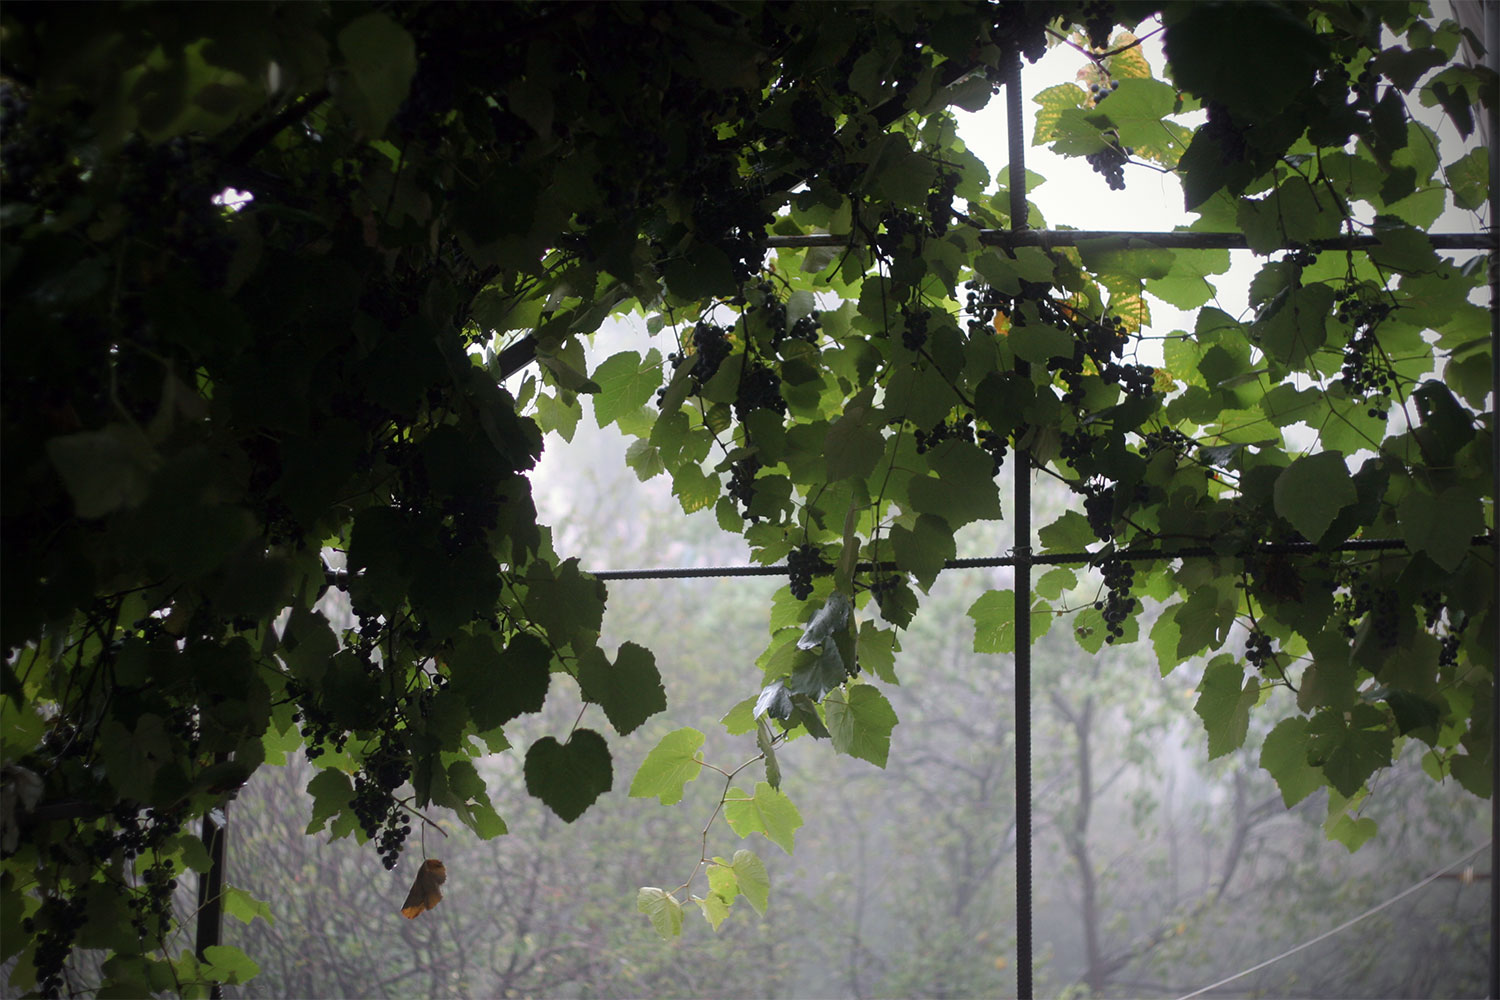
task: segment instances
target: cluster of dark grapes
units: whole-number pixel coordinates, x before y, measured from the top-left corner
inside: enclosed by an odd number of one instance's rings
[[[712,379],[731,352],[731,346],[726,329],[714,323],[700,320],[694,327],[691,338],[692,354],[698,358],[690,376],[694,392],[699,392],[706,383]],[[686,361],[687,355],[671,352],[667,360],[672,364],[674,372]],[[658,406],[662,402],[667,388],[663,386],[656,394]]]
[[[1144,398],[1152,393],[1155,383],[1155,371],[1149,366],[1117,361],[1123,354],[1127,336],[1123,321],[1117,317],[1107,316],[1097,321],[1090,321],[1071,326],[1077,343],[1072,358],[1053,358],[1048,367],[1057,372],[1069,388],[1062,399],[1075,405],[1082,401],[1084,359],[1091,360],[1099,374],[1105,381],[1118,385],[1131,397]],[[1053,323],[1061,329],[1071,329],[1064,319]]]
[[[1106,83],[1090,83],[1089,88],[1090,98],[1095,104],[1118,89],[1119,85],[1119,81],[1112,80]]]
[[[1442,619],[1447,606],[1446,599],[1441,592],[1428,590],[1422,594],[1421,601],[1424,608],[1424,625],[1429,630],[1434,629]]]
[[[814,577],[832,573],[832,566],[822,558],[817,545],[805,544],[795,548],[788,554],[787,561],[790,589],[793,597],[800,601],[806,600],[812,594]]]
[[[1395,646],[1399,636],[1399,617],[1397,595],[1393,590],[1379,586],[1368,579],[1355,579],[1346,591],[1335,598],[1334,613],[1342,619],[1340,629],[1346,637],[1352,640],[1357,634],[1356,622],[1367,617],[1382,648]]]
[[[991,5],[993,17],[992,37],[1018,52],[1033,64],[1047,52],[1047,36],[1046,5],[1024,4],[1002,4]]]
[[[1142,453],[1149,457],[1161,451],[1168,450],[1179,456],[1186,454],[1193,447],[1193,440],[1183,433],[1172,428],[1164,428],[1160,430],[1146,432],[1142,439]]]
[[[759,460],[753,456],[739,460],[732,464],[728,490],[730,497],[744,507],[743,516],[754,522],[759,519],[750,514],[749,509],[756,492],[754,481],[761,467]]]
[[[883,615],[887,613],[887,603],[893,600],[904,583],[904,578],[894,574],[876,575],[868,585],[868,590],[874,598]]]
[[[747,282],[764,269],[766,234],[775,217],[765,208],[761,197],[742,183],[728,157],[720,157],[710,161],[706,169],[694,174],[684,183],[699,189],[693,212],[695,227],[705,243],[717,247],[730,258],[733,276],[737,282]]]
[[[1003,465],[1007,450],[1007,438],[987,428],[976,428],[973,415],[967,413],[952,422],[942,421],[929,430],[916,429],[913,437],[917,454],[924,454],[944,441],[953,439],[976,443],[992,458],[992,475],[998,475]]]
[[[1283,260],[1299,268],[1305,268],[1313,266],[1318,260],[1318,251],[1314,248],[1304,244],[1296,243],[1290,246]]]
[[[813,310],[798,319],[791,327],[787,334],[790,339],[802,341],[808,343],[816,343],[821,329],[821,319],[818,310]],[[780,346],[781,340],[773,340],[773,350]]]
[[[891,208],[882,215],[881,222],[885,231],[875,237],[875,245],[883,253],[888,255],[894,252],[909,234],[922,232],[923,228],[921,220],[913,213],[906,210]]]
[[[1234,119],[1228,108],[1216,101],[1206,101],[1203,106],[1208,120],[1198,131],[1198,136],[1218,147],[1222,161],[1225,165],[1245,161],[1249,155],[1249,149],[1244,128]]]
[[[1088,468],[1097,439],[1084,428],[1080,428],[1074,431],[1062,434],[1060,440],[1060,457],[1073,466],[1075,470],[1083,470]]]
[[[1049,302],[1050,284],[1021,280],[1020,293],[1015,296],[1008,296],[991,286],[972,281],[965,283],[966,295],[965,313],[969,316],[968,329],[971,336],[978,336],[988,331],[997,311],[1002,312],[1017,325],[1024,325],[1024,318],[1017,311],[1023,301]]]
[[[787,149],[809,164],[822,168],[828,165],[843,161],[843,149],[836,136],[835,122],[815,96],[807,91],[802,91],[793,101],[789,110],[793,130],[787,141]]]
[[[326,753],[330,743],[336,753],[343,751],[348,739],[348,733],[335,725],[332,716],[312,699],[308,690],[295,682],[288,682],[288,694],[297,701],[299,706],[292,716],[293,723],[299,725],[299,732],[306,744],[303,752],[309,761],[315,761]],[[362,630],[366,627],[362,618]]]
[[[768,280],[761,280],[749,289],[749,295],[741,295],[729,300],[731,305],[743,306],[746,314],[761,316],[764,323],[771,332],[773,344],[779,344],[786,336],[786,309],[784,303],[775,295],[775,288]]]
[[[70,897],[54,896],[47,898],[34,916],[25,918],[21,923],[22,932],[36,939],[33,961],[36,970],[38,993],[44,997],[61,997],[64,983],[63,969],[77,934],[86,921],[85,900],[80,894]]]
[[[698,360],[692,374],[695,383],[700,387],[713,377],[731,352],[731,347],[726,329],[716,324],[707,322],[698,322],[694,328],[692,338],[693,347]]]
[[[222,184],[216,185],[211,174],[213,165],[204,143],[180,136],[158,145],[131,136],[121,149],[118,193],[119,201],[152,228],[160,240],[175,256],[197,270],[203,282],[211,287],[221,286],[227,277],[229,262],[237,246],[224,219],[229,210],[212,202]]]
[[[1124,635],[1123,623],[1137,607],[1137,600],[1130,594],[1134,580],[1134,567],[1128,562],[1112,552],[1095,560],[1095,564],[1100,568],[1106,590],[1105,598],[1095,602],[1095,609],[1100,611],[1106,624],[1106,642],[1111,644]]]
[[[940,171],[937,186],[926,196],[930,230],[934,236],[941,237],[947,234],[953,212],[952,204],[960,179],[959,174],[951,171]]]
[[[1092,530],[1097,538],[1107,542],[1114,538],[1114,513],[1116,486],[1097,479],[1090,479],[1074,487],[1075,491],[1083,494],[1085,514]]]
[[[966,294],[965,313],[969,318],[967,322],[968,331],[971,337],[983,335],[989,328],[996,311],[1006,305],[1010,300],[995,288],[972,280],[965,283]]]
[[[1114,4],[1109,0],[1090,0],[1079,9],[1078,20],[1087,30],[1090,44],[1095,50],[1103,50],[1108,44],[1111,32],[1115,24],[1115,15]]]
[[[150,808],[143,811],[132,805],[120,803],[111,810],[108,824],[95,829],[87,841],[88,848],[100,862],[108,862],[119,853],[127,861],[161,847],[180,832],[182,824],[181,813]],[[163,859],[142,872],[146,892],[130,897],[132,925],[143,938],[148,933],[148,919],[154,918],[158,928],[165,926],[170,916],[171,896],[177,885],[172,862]]]
[[[978,433],[978,444],[992,459],[992,476],[998,476],[1003,468],[1008,449],[1006,437],[989,429],[980,429]]]
[[[51,116],[32,116],[30,95],[11,80],[0,81],[0,177],[6,189],[6,201],[25,200],[53,204],[76,191],[82,185],[76,158],[71,156],[67,129],[61,121]]]
[[[355,775],[352,808],[362,831],[368,840],[378,840],[378,850],[384,866],[389,870],[395,867],[406,838],[411,830],[410,820],[397,804],[391,791],[385,787],[383,781],[363,770]]]
[[[438,144],[444,136],[448,110],[455,107],[458,94],[458,63],[451,59],[430,58],[421,60],[408,88],[406,97],[391,120],[393,126],[403,138],[429,146]],[[498,140],[514,139],[529,134],[530,130],[511,111],[496,103],[489,111],[490,124]],[[520,124],[517,130],[512,122]]]
[[[441,532],[441,542],[446,553],[452,556],[473,545],[482,543],[488,531],[496,526],[500,511],[500,502],[496,497],[476,491],[465,491],[461,494],[444,498],[440,506],[446,522]]]
[[[1450,667],[1457,666],[1457,659],[1462,633],[1467,623],[1467,617],[1454,626],[1450,626],[1449,631],[1441,638],[1439,646],[1438,663],[1440,667]]]
[[[1335,317],[1337,321],[1353,328],[1343,350],[1341,380],[1351,396],[1364,398],[1369,402],[1368,415],[1377,419],[1387,419],[1390,393],[1393,380],[1391,371],[1378,350],[1376,330],[1393,309],[1388,302],[1369,300],[1362,296],[1357,288],[1346,288],[1337,294]]]
[[[1123,168],[1133,153],[1132,148],[1119,146],[1118,134],[1112,130],[1105,133],[1107,143],[1104,148],[1086,156],[1086,160],[1094,171],[1102,175],[1112,190],[1124,190],[1126,186]]]
[[[965,414],[953,421],[941,421],[929,430],[916,429],[913,436],[917,454],[924,454],[944,441],[952,439],[975,442],[974,417],[970,414]]]
[[[1252,629],[1247,637],[1245,649],[1245,658],[1256,671],[1265,674],[1264,665],[1268,662],[1275,666],[1273,642],[1270,636],[1258,629]]]
[[[151,865],[142,872],[142,880],[145,885],[145,898],[141,908],[157,918],[159,926],[164,923],[170,911],[172,897],[178,886],[174,862],[170,859],[161,859]],[[134,919],[138,931],[147,927],[147,914],[136,912]]]
[[[902,305],[900,311],[903,322],[902,344],[910,351],[919,351],[925,346],[928,336],[928,323],[931,315],[929,310],[919,304],[906,303]]]
[[[780,393],[781,378],[770,367],[747,361],[738,384],[736,399],[733,406],[736,419],[743,423],[750,413],[758,409],[768,409],[784,415],[788,406]]]
[[[1428,631],[1435,631],[1440,623],[1446,618],[1447,628],[1440,640],[1438,662],[1440,666],[1457,666],[1457,656],[1462,634],[1468,623],[1468,616],[1461,613],[1456,613],[1448,606],[1446,597],[1440,593],[1429,591],[1422,596],[1425,611],[1424,624]]]

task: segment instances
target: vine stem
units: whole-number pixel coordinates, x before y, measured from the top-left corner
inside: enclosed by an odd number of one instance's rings
[[[727,772],[716,766],[703,761],[703,765],[725,776],[724,788],[709,818],[702,829],[701,836],[700,857],[688,879],[672,891],[671,895],[675,896],[686,891],[698,874],[710,860],[707,849],[708,835],[715,821],[727,802],[727,797],[735,778],[741,772],[752,765],[765,759],[766,755],[762,753],[745,761],[731,771]],[[783,742],[785,734],[778,734],[772,742]]]
[[[450,835],[435,821],[410,804],[410,799],[397,799],[393,798],[393,802],[399,807],[408,813],[422,821],[426,827],[430,827],[446,838]]]

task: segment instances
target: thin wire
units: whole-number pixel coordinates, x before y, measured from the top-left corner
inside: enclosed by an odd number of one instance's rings
[[[1321,942],[1364,920],[1428,885],[1450,870],[1489,847],[1493,841],[1487,841],[1481,845],[1441,868],[1414,885],[1330,930],[1254,966],[1179,998],[1179,1000],[1190,1000],[1265,968]]]

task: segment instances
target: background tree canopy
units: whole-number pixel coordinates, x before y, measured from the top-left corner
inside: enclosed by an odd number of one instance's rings
[[[365,4],[7,7],[3,15],[3,532],[3,950],[14,987],[57,994],[71,948],[104,949],[100,993],[131,995],[245,980],[256,966],[236,949],[170,953],[176,875],[209,863],[190,822],[212,814],[259,768],[301,751],[315,766],[309,831],[371,840],[393,867],[419,810],[448,809],[484,839],[506,832],[474,761],[511,749],[505,726],[562,696],[553,675],[569,674],[592,709],[523,750],[526,788],[568,822],[618,783],[604,727],[627,735],[667,705],[647,636],[600,647],[606,589],[537,522],[528,478],[548,429],[570,437],[589,394],[597,420],[634,437],[627,459],[641,478],[668,475],[684,511],[706,509],[791,579],[771,604],[771,646],[721,681],[726,725],[766,767],[720,797],[729,826],[791,847],[798,812],[778,786],[776,747],[807,734],[883,767],[897,720],[880,686],[894,681],[900,639],[966,525],[1002,517],[997,472],[1026,459],[1079,498],[1039,535],[1040,554],[1088,552],[1089,568],[1054,568],[1023,599],[1037,635],[1065,626],[1084,649],[1148,640],[1162,671],[1209,652],[1195,707],[1214,757],[1238,749],[1254,716],[1270,721],[1260,758],[1289,805],[1329,787],[1329,834],[1354,847],[1374,833],[1361,808],[1372,778],[1413,740],[1431,777],[1488,795],[1495,632],[1493,549],[1472,542],[1492,524],[1489,316],[1470,297],[1484,282],[1483,260],[1455,262],[1424,233],[1446,206],[1477,211],[1489,196],[1486,148],[1452,155],[1412,107],[1440,107],[1465,137],[1495,105],[1495,78],[1458,57],[1464,32],[1411,3],[949,3],[912,5]],[[1115,187],[1128,163],[1179,173],[1199,232],[1237,234],[1264,257],[1245,317],[1209,305],[1228,253],[1116,239],[1012,247],[993,232],[1032,223],[957,136],[950,107],[982,107],[1012,62],[1071,44],[1090,61],[1086,82],[1043,92],[1036,141],[1088,160]],[[632,793],[674,803],[701,766],[701,732],[678,729],[627,779]],[[765,908],[764,866],[747,850],[712,865],[697,905],[715,926],[737,900]],[[639,313],[663,348],[615,353],[589,371],[581,340],[623,313]],[[1017,595],[998,589],[971,603],[976,652],[1013,652]],[[1195,325],[1145,349],[1153,299],[1196,311]],[[685,892],[654,888],[639,903],[663,934],[680,930]],[[1171,68],[1154,80],[1131,32],[1160,31]],[[348,597],[355,621],[331,619],[329,597]],[[1142,637],[1143,600],[1164,608]]]

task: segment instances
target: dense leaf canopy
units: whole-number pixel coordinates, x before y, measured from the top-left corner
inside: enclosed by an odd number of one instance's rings
[[[897,719],[875,681],[893,681],[898,639],[967,523],[1003,517],[997,473],[1024,459],[1078,494],[1078,510],[1041,529],[1039,554],[1089,550],[1091,566],[1053,569],[1023,601],[1040,631],[1068,626],[1085,650],[1149,640],[1164,671],[1209,653],[1196,707],[1214,756],[1241,746],[1255,716],[1269,728],[1261,758],[1290,804],[1327,785],[1331,834],[1354,846],[1371,833],[1357,806],[1403,742],[1422,741],[1430,774],[1486,795],[1492,751],[1493,549],[1470,543],[1492,520],[1488,316],[1471,299],[1484,267],[1439,253],[1425,232],[1445,209],[1477,210],[1489,195],[1487,150],[1451,153],[1416,112],[1439,108],[1465,136],[1495,100],[1495,79],[1461,59],[1462,31],[1411,3],[962,3],[917,4],[465,4],[8,5],[3,17],[3,531],[4,958],[21,957],[11,983],[57,993],[71,946],[112,950],[106,987],[121,996],[246,978],[255,966],[232,949],[168,955],[174,877],[209,860],[187,823],[216,809],[259,767],[302,751],[318,765],[309,830],[370,839],[393,865],[418,809],[449,809],[483,838],[506,832],[474,761],[508,749],[506,723],[543,707],[562,672],[600,712],[524,751],[527,789],[569,821],[617,782],[603,725],[624,735],[667,705],[645,646],[599,647],[606,590],[538,524],[528,478],[548,430],[569,438],[590,395],[595,417],[634,438],[626,459],[642,478],[667,475],[685,512],[708,508],[766,564],[789,562],[791,581],[772,607],[770,648],[723,683],[730,731],[754,734],[767,779],[724,793],[728,825],[792,848],[797,810],[776,787],[774,746],[804,733],[883,765]],[[1242,317],[1210,305],[1229,253],[1121,239],[1002,248],[993,232],[1043,221],[1012,217],[1010,189],[959,141],[952,110],[987,104],[1010,66],[1060,43],[1078,48],[1083,80],[1044,91],[1034,141],[1089,160],[1113,187],[1127,166],[1180,174],[1198,232],[1239,234],[1264,258]],[[694,731],[678,729],[649,757],[630,790],[671,803],[699,770]],[[711,864],[702,912],[716,927],[738,895],[765,908],[765,867],[745,850]],[[581,340],[625,313],[638,313],[663,347],[611,353],[590,372]],[[994,591],[973,603],[976,650],[1012,651],[1017,595]],[[684,899],[643,888],[638,906],[664,934],[680,931]],[[1161,30],[1171,67],[1155,80],[1131,33]],[[1197,312],[1187,332],[1151,327],[1154,300]],[[1162,607],[1147,640],[1138,624],[1147,599]],[[352,602],[353,622],[330,612],[329,593]],[[1328,248],[1346,235],[1374,238],[1358,250]],[[1347,551],[1350,537],[1400,544]]]

